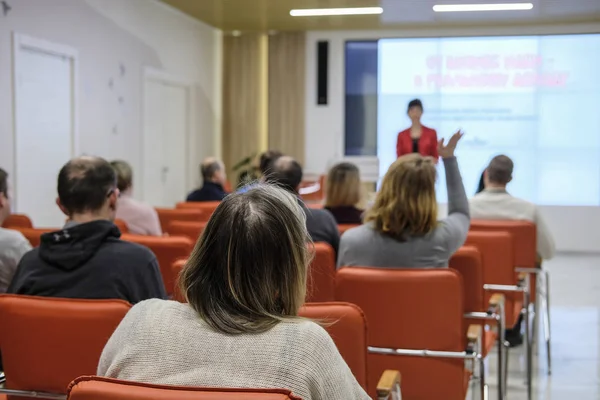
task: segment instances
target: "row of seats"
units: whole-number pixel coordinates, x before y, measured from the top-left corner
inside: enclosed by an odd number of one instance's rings
[[[118,300],[80,300],[8,295],[0,295],[0,319],[4,322],[0,327],[0,342],[9,391],[0,389],[0,393],[26,395],[50,398],[63,394],[70,390],[72,395],[87,393],[87,397],[73,397],[79,399],[137,399],[144,394],[151,398],[182,398],[181,390],[193,392],[200,399],[219,399],[238,398],[275,399],[296,398],[286,391],[270,391],[281,396],[274,397],[258,391],[256,396],[245,397],[250,391],[217,390],[163,387],[114,381],[102,378],[81,378],[69,385],[76,377],[94,375],[102,351],[109,337],[130,308],[128,303]],[[345,303],[315,303],[305,305],[299,313],[303,317],[330,323],[324,325],[359,383],[365,389],[370,388],[371,371],[368,367],[367,346],[368,331],[365,315],[356,305]],[[377,393],[377,398],[387,398],[399,385],[399,374],[391,369],[375,377],[372,393]],[[237,397],[227,397],[226,393],[237,393]],[[132,388],[124,385],[135,385],[136,389],[129,393]],[[82,382],[96,382],[77,387]],[[164,392],[159,396],[157,391]]]

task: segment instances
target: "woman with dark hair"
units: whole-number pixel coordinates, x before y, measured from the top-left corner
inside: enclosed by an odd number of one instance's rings
[[[438,156],[438,141],[436,131],[421,124],[421,117],[423,113],[423,106],[421,100],[415,99],[409,102],[407,113],[412,122],[411,127],[399,133],[397,140],[397,157],[412,153],[417,153],[426,156],[432,156],[437,164]]]
[[[298,311],[305,301],[308,265],[312,257],[305,243],[310,241],[306,226],[306,217],[296,197],[281,188],[259,183],[243,193],[231,193],[221,203],[211,217],[180,276],[180,288],[188,303],[184,304],[174,301],[152,300],[141,302],[133,307],[110,338],[102,354],[97,375],[120,379],[171,385],[236,388],[285,388],[305,400],[369,399],[342,358],[328,333],[314,322],[298,317]]]

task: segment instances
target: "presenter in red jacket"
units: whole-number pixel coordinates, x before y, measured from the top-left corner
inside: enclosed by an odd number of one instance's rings
[[[408,115],[412,122],[411,127],[399,133],[397,140],[397,157],[407,154],[414,153],[419,153],[424,156],[432,156],[437,164],[438,156],[438,143],[437,134],[435,130],[422,125],[420,120],[423,113],[423,106],[421,100],[416,99],[409,102],[408,107]]]

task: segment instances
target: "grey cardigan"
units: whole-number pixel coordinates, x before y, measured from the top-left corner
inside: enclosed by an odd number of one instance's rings
[[[394,268],[418,268],[447,267],[449,258],[464,243],[469,229],[470,221],[468,200],[464,188],[457,161],[455,157],[443,159],[446,173],[446,182],[448,194],[448,217],[440,222],[432,232],[424,236],[418,237],[409,237],[406,241],[402,242],[376,231],[370,223],[346,231],[341,240],[338,255],[338,268],[344,266],[356,266]]]

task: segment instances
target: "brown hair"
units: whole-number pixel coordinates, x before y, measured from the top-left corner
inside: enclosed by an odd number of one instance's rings
[[[487,169],[488,180],[493,183],[505,185],[512,180],[512,176],[514,165],[512,160],[508,157],[504,155],[498,155],[492,159]]]
[[[254,333],[267,331],[279,322],[296,318],[299,309],[305,301],[308,265],[310,261],[310,254],[306,243],[310,241],[306,228],[305,214],[294,196],[284,190],[268,184],[257,184],[244,193],[232,193],[224,199],[211,217],[180,276],[180,287],[191,307],[197,311],[201,318],[217,331],[229,334]]]
[[[404,242],[409,236],[423,236],[431,232],[437,225],[437,203],[435,191],[436,169],[433,157],[424,157],[418,154],[408,154],[397,159],[390,167],[383,179],[382,184],[374,205],[367,213],[365,221],[373,221],[376,230]]]
[[[8,199],[8,175],[6,171],[1,168],[0,169],[0,194],[4,194]]]
[[[357,166],[351,163],[344,162],[336,165],[331,168],[328,174],[326,184],[326,198],[325,207],[350,206],[354,206],[360,201],[361,193],[360,175]]]
[[[115,171],[117,176],[117,186],[120,191],[123,192],[130,188],[132,185],[133,174],[131,166],[127,162],[120,160],[116,160],[111,162],[110,163]]]

